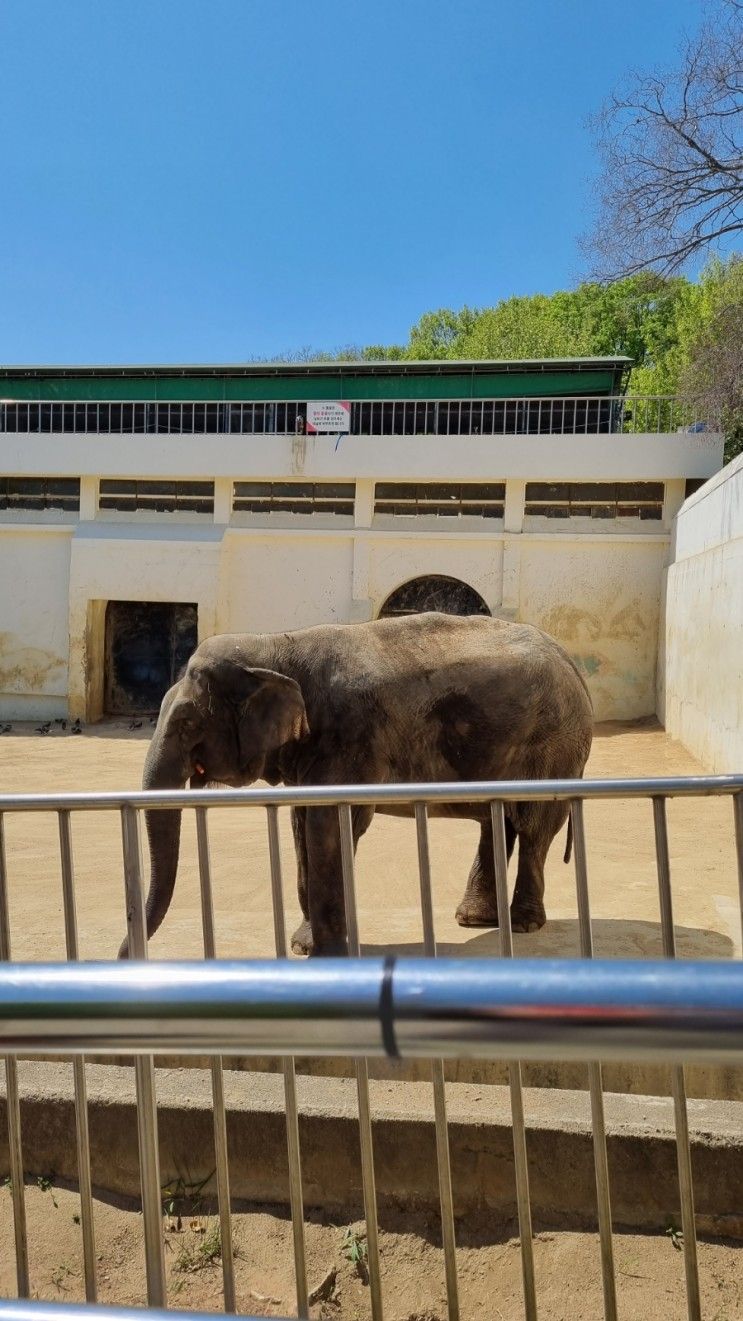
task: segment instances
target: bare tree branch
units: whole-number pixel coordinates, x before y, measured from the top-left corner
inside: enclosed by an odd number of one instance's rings
[[[743,232],[743,3],[739,0],[717,0],[695,39],[686,43],[678,72],[666,74],[634,75],[626,88],[611,97],[595,121],[603,167],[599,183],[596,229],[583,244],[590,256],[594,278],[612,280],[650,268],[668,276],[724,237]]]

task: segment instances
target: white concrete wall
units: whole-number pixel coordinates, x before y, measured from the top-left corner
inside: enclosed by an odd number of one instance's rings
[[[197,602],[200,637],[227,631],[268,631],[375,618],[391,591],[412,578],[438,573],[460,579],[478,591],[494,614],[539,624],[565,644],[586,675],[599,719],[640,717],[654,711],[660,595],[671,520],[681,501],[685,477],[711,475],[720,465],[721,439],[711,435],[438,437],[321,437],[239,436],[16,436],[0,436],[0,473],[81,476],[80,519],[60,521],[60,515],[0,512],[0,718],[78,716],[91,720],[101,714],[104,605],[110,600]],[[565,520],[523,519],[525,481],[530,480],[659,480],[667,484],[663,522]],[[505,520],[382,521],[373,516],[374,479],[505,481]],[[232,480],[293,477],[355,480],[357,495],[354,521],[232,516]],[[215,518],[183,515],[105,517],[96,510],[99,478],[117,476],[215,479]]]
[[[739,457],[704,485],[682,506],[674,525],[670,565],[665,576],[663,634],[663,682],[659,685],[658,712],[668,731],[686,745],[711,772],[743,772],[743,456]]]
[[[336,436],[225,435],[73,435],[4,433],[0,439],[0,471],[6,474],[159,478],[215,478],[254,479],[300,477],[334,480],[371,479],[496,481],[514,477],[529,480],[656,480],[710,476],[721,467],[723,440],[717,433],[693,433],[653,434],[461,436],[345,436],[338,442]]]
[[[597,720],[636,718],[654,711],[661,580],[667,553],[667,539],[662,536],[616,538],[555,534],[525,539],[521,557],[519,604],[519,618],[543,629],[560,641],[581,669],[590,690]]]
[[[18,526],[3,527],[0,541],[0,719],[64,717],[67,707],[69,643],[68,624],[69,570],[72,529],[58,525],[30,529]]]

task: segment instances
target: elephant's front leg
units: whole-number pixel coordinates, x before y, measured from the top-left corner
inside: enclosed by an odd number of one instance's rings
[[[313,955],[344,956],[348,954],[339,817],[337,808],[306,808],[305,835],[307,859],[308,903]],[[352,828],[354,851],[360,835],[367,829],[374,813],[372,808],[356,808],[352,814]]]
[[[498,912],[495,879],[495,868],[492,824],[489,818],[481,824],[481,836],[478,850],[469,875],[464,896],[455,914],[457,922],[463,927],[498,927]],[[507,859],[511,857],[517,832],[507,816],[505,822],[506,849]]]
[[[312,953],[313,947],[312,933],[310,921],[308,890],[308,867],[306,833],[306,808],[291,808],[291,819],[297,863],[297,875],[298,897],[303,919],[291,938],[292,952],[298,955],[308,955]]]

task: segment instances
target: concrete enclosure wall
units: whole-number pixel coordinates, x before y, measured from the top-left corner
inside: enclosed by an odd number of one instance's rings
[[[669,566],[665,579],[658,713],[670,734],[677,738],[713,772],[740,772],[743,767],[743,454],[717,474],[684,503],[674,522]]]

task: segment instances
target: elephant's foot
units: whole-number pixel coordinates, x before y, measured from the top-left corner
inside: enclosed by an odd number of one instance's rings
[[[312,957],[333,958],[347,958],[349,953],[348,948],[347,941],[341,937],[336,939],[329,939],[319,946],[313,946],[310,952]]]
[[[313,953],[314,945],[311,928],[309,921],[305,918],[293,934],[291,938],[291,950],[296,955],[310,955]]]
[[[494,900],[490,900],[485,896],[476,895],[472,896],[465,896],[455,913],[456,922],[463,927],[499,927],[497,905]]]
[[[511,905],[511,928],[514,933],[533,933],[542,928],[546,922],[546,914],[543,904],[538,903]]]

